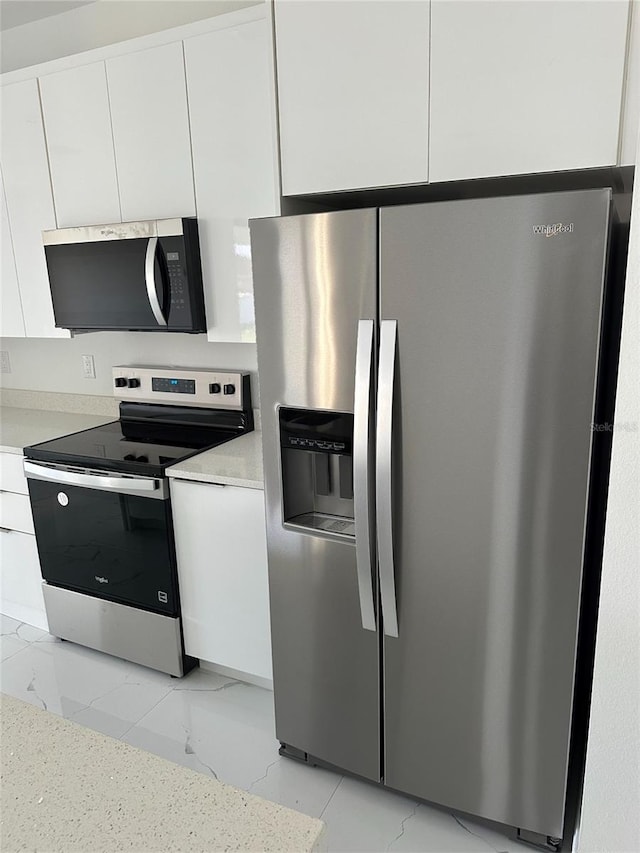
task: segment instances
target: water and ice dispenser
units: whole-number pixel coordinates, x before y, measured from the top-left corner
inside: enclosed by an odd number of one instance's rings
[[[279,416],[283,493],[283,519],[286,524],[311,532],[332,534],[353,538],[355,534],[353,499],[353,467],[352,463],[353,415],[346,413],[286,408],[279,408]]]

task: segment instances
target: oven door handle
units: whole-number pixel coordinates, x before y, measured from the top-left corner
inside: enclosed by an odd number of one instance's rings
[[[23,464],[26,476],[31,478],[58,483],[121,493],[136,492],[155,492],[159,487],[158,479],[115,476],[106,476],[90,473],[82,473],[43,466],[25,460]]]

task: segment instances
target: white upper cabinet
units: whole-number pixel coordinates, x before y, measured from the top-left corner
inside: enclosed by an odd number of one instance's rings
[[[636,149],[638,144],[640,120],[640,0],[633,0],[632,4],[631,21],[623,113],[620,154],[619,165],[634,165],[636,161]]]
[[[428,176],[429,3],[425,0],[275,0],[275,21],[283,195],[290,195],[348,189],[427,182]]]
[[[0,307],[0,337],[25,337],[25,328],[14,257],[3,183],[0,179],[1,225],[1,274]]]
[[[56,224],[37,80],[29,80],[4,86],[1,91],[2,113],[1,157],[7,207],[27,337],[70,337],[69,331],[55,328],[42,236],[42,230],[55,228]]]
[[[58,227],[120,222],[120,210],[105,67],[103,61],[40,77],[42,105]]]
[[[122,217],[124,221],[191,216],[195,215],[195,205],[182,42],[169,44],[110,59],[106,63]]]
[[[269,30],[266,18],[220,29],[184,41],[190,114],[197,211],[206,303],[209,341],[255,342],[255,327],[248,219],[279,214],[279,196],[274,93]]]
[[[491,0],[433,0],[431,12],[431,62],[430,181],[434,181],[587,168],[616,164],[617,158],[629,2],[619,0],[544,2],[537,0],[502,2]]]

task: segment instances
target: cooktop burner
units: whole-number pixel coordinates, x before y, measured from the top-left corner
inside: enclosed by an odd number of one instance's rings
[[[25,457],[37,460],[158,477],[163,475],[166,468],[197,453],[217,446],[251,430],[253,426],[247,412],[216,411],[185,407],[135,403],[121,403],[119,420],[25,448]]]

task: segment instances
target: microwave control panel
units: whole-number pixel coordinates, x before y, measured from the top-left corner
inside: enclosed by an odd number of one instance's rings
[[[181,368],[127,365],[112,368],[114,395],[121,400],[199,406],[223,409],[242,410],[250,406],[249,373],[197,368],[192,369]]]
[[[166,251],[166,264],[169,281],[170,297],[172,310],[183,310],[185,305],[184,277],[180,254],[178,251]]]

